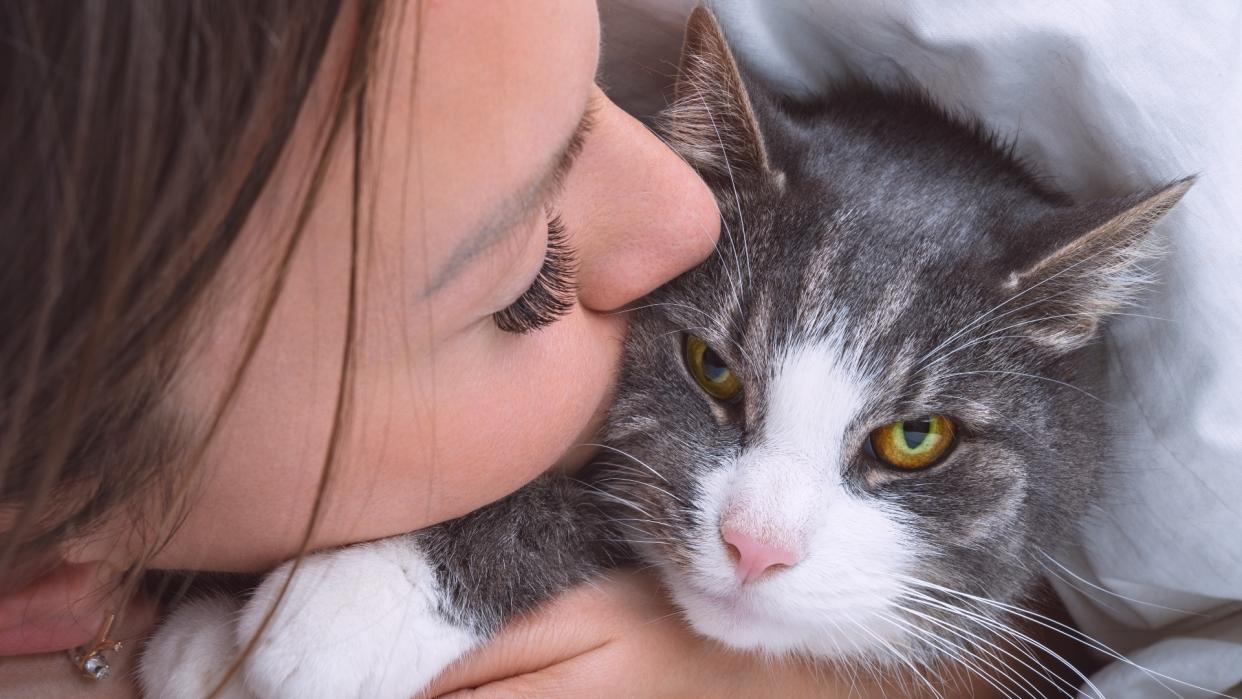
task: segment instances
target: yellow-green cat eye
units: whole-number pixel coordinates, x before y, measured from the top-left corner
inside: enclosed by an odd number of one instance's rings
[[[924,418],[893,422],[872,431],[869,437],[871,449],[876,457],[885,464],[902,470],[915,470],[925,468],[935,464],[949,451],[955,441],[956,427],[952,420],[942,415],[934,414]]]
[[[740,394],[742,387],[740,379],[702,339],[692,335],[686,335],[684,350],[688,369],[701,388],[709,395],[718,400],[727,402],[736,399]]]

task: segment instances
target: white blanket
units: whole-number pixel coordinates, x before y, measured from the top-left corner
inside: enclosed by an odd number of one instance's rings
[[[975,113],[1003,135],[1017,137],[1019,153],[1034,162],[1063,188],[1084,197],[1123,192],[1197,173],[1201,179],[1160,228],[1173,247],[1161,270],[1164,281],[1136,313],[1165,319],[1121,317],[1110,330],[1112,404],[1117,434],[1114,446],[1127,475],[1105,484],[1110,498],[1089,519],[1080,539],[1057,553],[1052,579],[1081,629],[1128,656],[1134,664],[1113,662],[1091,679],[1106,697],[1197,697],[1238,689],[1242,676],[1242,4],[1234,0],[1113,2],[1098,0],[944,2],[940,0],[717,0],[712,3],[743,62],[789,93],[815,93],[847,70],[882,82],[901,78],[922,85],[942,104]],[[648,113],[661,103],[658,89],[674,71],[681,24],[693,3],[687,0],[604,0],[605,79],[624,106]]]

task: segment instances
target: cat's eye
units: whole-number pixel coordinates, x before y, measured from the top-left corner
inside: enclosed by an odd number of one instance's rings
[[[868,441],[869,452],[877,459],[887,465],[904,470],[916,470],[926,468],[937,463],[949,452],[956,438],[956,425],[950,418],[936,413],[919,419],[899,421],[887,424],[871,432]]]
[[[685,360],[691,375],[705,392],[712,397],[723,402],[731,402],[740,397],[742,386],[740,379],[714,351],[700,338],[693,335],[686,335],[684,346]]]

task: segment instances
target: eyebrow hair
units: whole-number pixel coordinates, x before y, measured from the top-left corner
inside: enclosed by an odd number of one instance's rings
[[[565,144],[531,180],[516,193],[488,213],[483,224],[457,244],[448,260],[434,276],[423,294],[424,299],[431,297],[444,287],[472,261],[503,238],[513,227],[514,222],[525,219],[538,206],[549,200],[564,184],[565,179],[582,149],[586,137],[594,125],[598,106],[594,91],[591,93],[581,117]]]

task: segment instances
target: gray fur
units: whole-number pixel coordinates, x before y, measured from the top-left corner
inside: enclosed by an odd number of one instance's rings
[[[817,338],[837,337],[873,380],[865,407],[842,437],[852,458],[839,471],[853,496],[892,503],[913,523],[935,555],[922,559],[916,578],[1001,603],[1019,600],[1039,578],[1039,551],[1058,549],[1102,486],[1096,475],[1111,456],[1096,337],[1100,321],[1132,298],[1152,250],[1150,228],[1186,191],[1189,180],[1139,194],[1080,204],[1037,177],[976,123],[949,115],[916,91],[886,92],[861,83],[848,85],[811,103],[794,103],[740,78],[711,16],[700,9],[691,22],[676,104],[665,117],[662,135],[707,179],[719,201],[725,234],[712,258],[656,292],[634,309],[618,393],[606,433],[610,448],[581,480],[550,474],[492,507],[417,535],[455,603],[446,613],[485,635],[563,589],[633,557],[668,573],[689,564],[688,552],[718,542],[717,523],[703,521],[696,509],[701,477],[765,436],[766,388],[784,351]],[[934,413],[953,416],[961,427],[961,440],[943,464],[918,472],[896,472],[866,457],[861,446],[869,431],[885,423]],[[743,380],[746,398],[736,406],[713,404],[687,375],[681,350],[685,332],[704,338]],[[924,605],[923,613],[986,636],[989,626]],[[995,619],[996,609],[928,591],[931,596]],[[910,616],[907,622],[928,629],[926,619]]]

